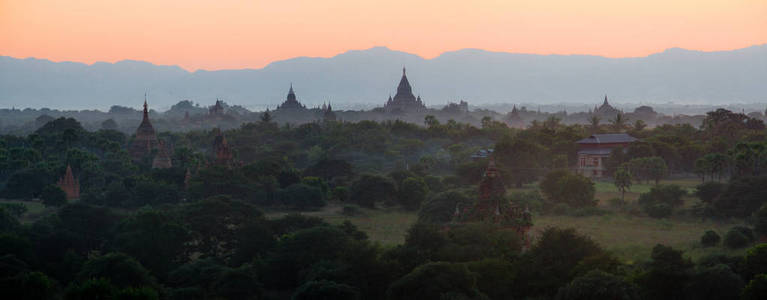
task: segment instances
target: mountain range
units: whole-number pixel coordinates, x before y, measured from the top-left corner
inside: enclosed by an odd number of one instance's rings
[[[256,109],[273,108],[284,100],[291,82],[299,100],[308,106],[315,106],[329,100],[335,107],[360,108],[381,105],[394,93],[404,66],[415,94],[420,94],[426,104],[435,106],[464,99],[473,105],[507,103],[599,103],[606,93],[614,103],[679,103],[712,105],[767,102],[767,44],[729,51],[706,52],[673,48],[644,57],[617,58],[583,55],[543,55],[496,52],[474,49],[465,49],[446,53],[431,59],[382,47],[349,51],[329,58],[301,57],[271,63],[264,68],[189,72],[177,66],[157,65],[142,61],[126,60],[113,63],[98,62],[91,65],[73,62],[54,62],[43,59],[0,56],[0,108],[6,108],[107,109],[114,104],[139,108],[147,91],[151,107],[162,110],[179,101],[187,99],[210,106],[218,97],[228,103]]]

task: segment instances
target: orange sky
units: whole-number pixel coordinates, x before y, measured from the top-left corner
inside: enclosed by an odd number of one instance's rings
[[[204,69],[259,68],[273,61],[299,56],[331,56],[348,50],[383,46],[432,58],[443,52],[466,48],[479,48],[487,50],[547,54],[590,54],[614,57],[642,56],[672,47],[702,50],[726,50],[767,43],[767,0],[512,0],[508,1],[470,0],[407,1],[395,0],[374,1],[370,0],[275,0],[269,1],[243,0],[0,0],[0,55],[86,62],[104,61],[113,62],[125,59],[143,60],[159,64],[179,65],[189,70]]]

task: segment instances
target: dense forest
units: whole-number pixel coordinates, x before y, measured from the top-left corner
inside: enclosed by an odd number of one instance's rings
[[[760,119],[721,109],[707,113],[700,126],[669,124],[653,126],[620,115],[610,120],[592,119],[589,125],[567,124],[553,115],[519,130],[488,116],[476,125],[426,116],[421,125],[399,121],[314,121],[301,124],[277,123],[269,114],[227,130],[162,131],[156,135],[169,146],[171,168],[152,168],[152,161],[133,161],[127,149],[134,137],[113,129],[87,130],[74,118],[49,119],[30,135],[0,135],[0,226],[0,287],[8,299],[767,299],[767,193],[767,130]],[[455,207],[475,202],[479,185],[489,164],[496,164],[508,193],[502,197],[533,214],[532,222],[543,216],[588,216],[614,214],[661,220],[709,220],[728,225],[726,233],[700,228],[695,248],[730,249],[692,259],[685,250],[658,243],[642,261],[626,261],[575,227],[547,227],[522,235],[485,221],[451,225]],[[574,173],[578,141],[594,133],[626,133],[639,139],[622,151],[614,151],[605,163],[607,177],[598,181]],[[416,216],[400,244],[382,243],[350,220],[328,220],[311,213],[334,209],[348,218],[389,208]],[[58,183],[69,169],[78,179],[79,199],[69,199]],[[616,187],[622,193],[604,200],[594,195],[600,182]],[[224,139],[233,156],[223,164],[215,149]],[[635,199],[626,200],[624,193],[641,184],[649,188]],[[673,178],[694,178],[696,186],[689,188],[670,183]],[[45,208],[33,212],[35,203]]]

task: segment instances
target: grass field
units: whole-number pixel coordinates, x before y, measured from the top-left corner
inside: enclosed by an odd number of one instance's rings
[[[733,223],[720,223],[709,221],[693,220],[689,218],[675,217],[668,219],[655,219],[644,216],[635,216],[621,212],[615,212],[609,215],[580,217],[543,215],[534,217],[533,233],[539,232],[550,226],[575,228],[579,232],[588,236],[613,253],[620,259],[627,263],[641,262],[648,259],[652,248],[659,243],[685,250],[688,256],[695,259],[705,255],[717,253],[728,254],[742,254],[743,250],[729,250],[722,247],[703,248],[699,246],[700,237],[707,230],[716,230],[722,237],[729,228],[739,224]],[[345,216],[341,214],[341,207],[336,204],[316,212],[308,212],[303,214],[318,216],[333,224],[338,224],[346,220],[350,221],[368,234],[371,240],[390,246],[403,243],[407,229],[417,220],[416,213],[404,211],[397,208],[375,209],[362,209],[363,214],[356,216]],[[607,206],[607,199],[619,197],[620,193],[612,182],[595,182],[596,198],[600,200],[600,206]],[[649,191],[653,184],[634,184],[630,191],[626,193],[626,200],[630,203],[636,201],[640,194]],[[665,184],[675,184],[686,187],[691,193],[699,182],[695,179],[673,179],[661,181]],[[518,189],[512,189],[508,192],[531,190],[537,188],[534,183]],[[697,200],[694,196],[687,196],[685,206],[689,206]],[[274,212],[267,215],[269,217],[278,217],[285,212]]]
[[[51,213],[55,212],[55,208],[46,208],[41,202],[35,201],[9,200],[4,199],[0,199],[0,203],[18,203],[23,204],[27,208],[27,212],[21,216],[20,221],[23,223],[29,223]]]

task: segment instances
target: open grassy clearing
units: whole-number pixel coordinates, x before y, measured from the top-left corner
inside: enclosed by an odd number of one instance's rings
[[[15,203],[24,205],[27,209],[26,213],[21,216],[20,221],[22,223],[30,223],[44,216],[51,214],[56,211],[56,208],[46,208],[41,202],[37,201],[10,200],[5,199],[0,199],[0,203]]]
[[[680,217],[673,217],[669,219],[655,219],[644,216],[633,216],[627,213],[617,211],[608,215],[580,217],[544,215],[534,217],[533,233],[539,232],[549,226],[572,227],[593,239],[628,264],[648,260],[652,247],[659,243],[685,250],[687,254],[694,259],[710,254],[720,253],[725,254],[742,254],[743,250],[730,250],[722,247],[702,248],[699,244],[700,237],[707,230],[716,230],[722,237],[729,228],[739,224],[697,220]],[[320,217],[333,224],[339,224],[346,220],[350,221],[368,234],[373,241],[389,246],[403,243],[407,230],[417,219],[416,213],[405,211],[399,208],[361,209],[362,214],[355,216],[345,216],[341,214],[342,206],[338,204],[332,204],[319,211],[302,213]],[[619,192],[612,182],[600,181],[595,183],[596,196],[600,201],[600,206],[608,206],[607,199],[621,196]],[[640,193],[648,192],[654,184],[633,184],[631,191],[626,193],[626,199],[631,203],[636,201]],[[672,179],[662,181],[661,184],[676,184],[687,188],[689,192],[694,191],[694,187],[700,183],[698,179]],[[527,191],[537,188],[537,184],[531,184],[511,189],[508,192]],[[688,207],[698,200],[693,196],[687,196],[684,205]],[[271,212],[266,215],[271,218],[282,216],[288,212]]]

